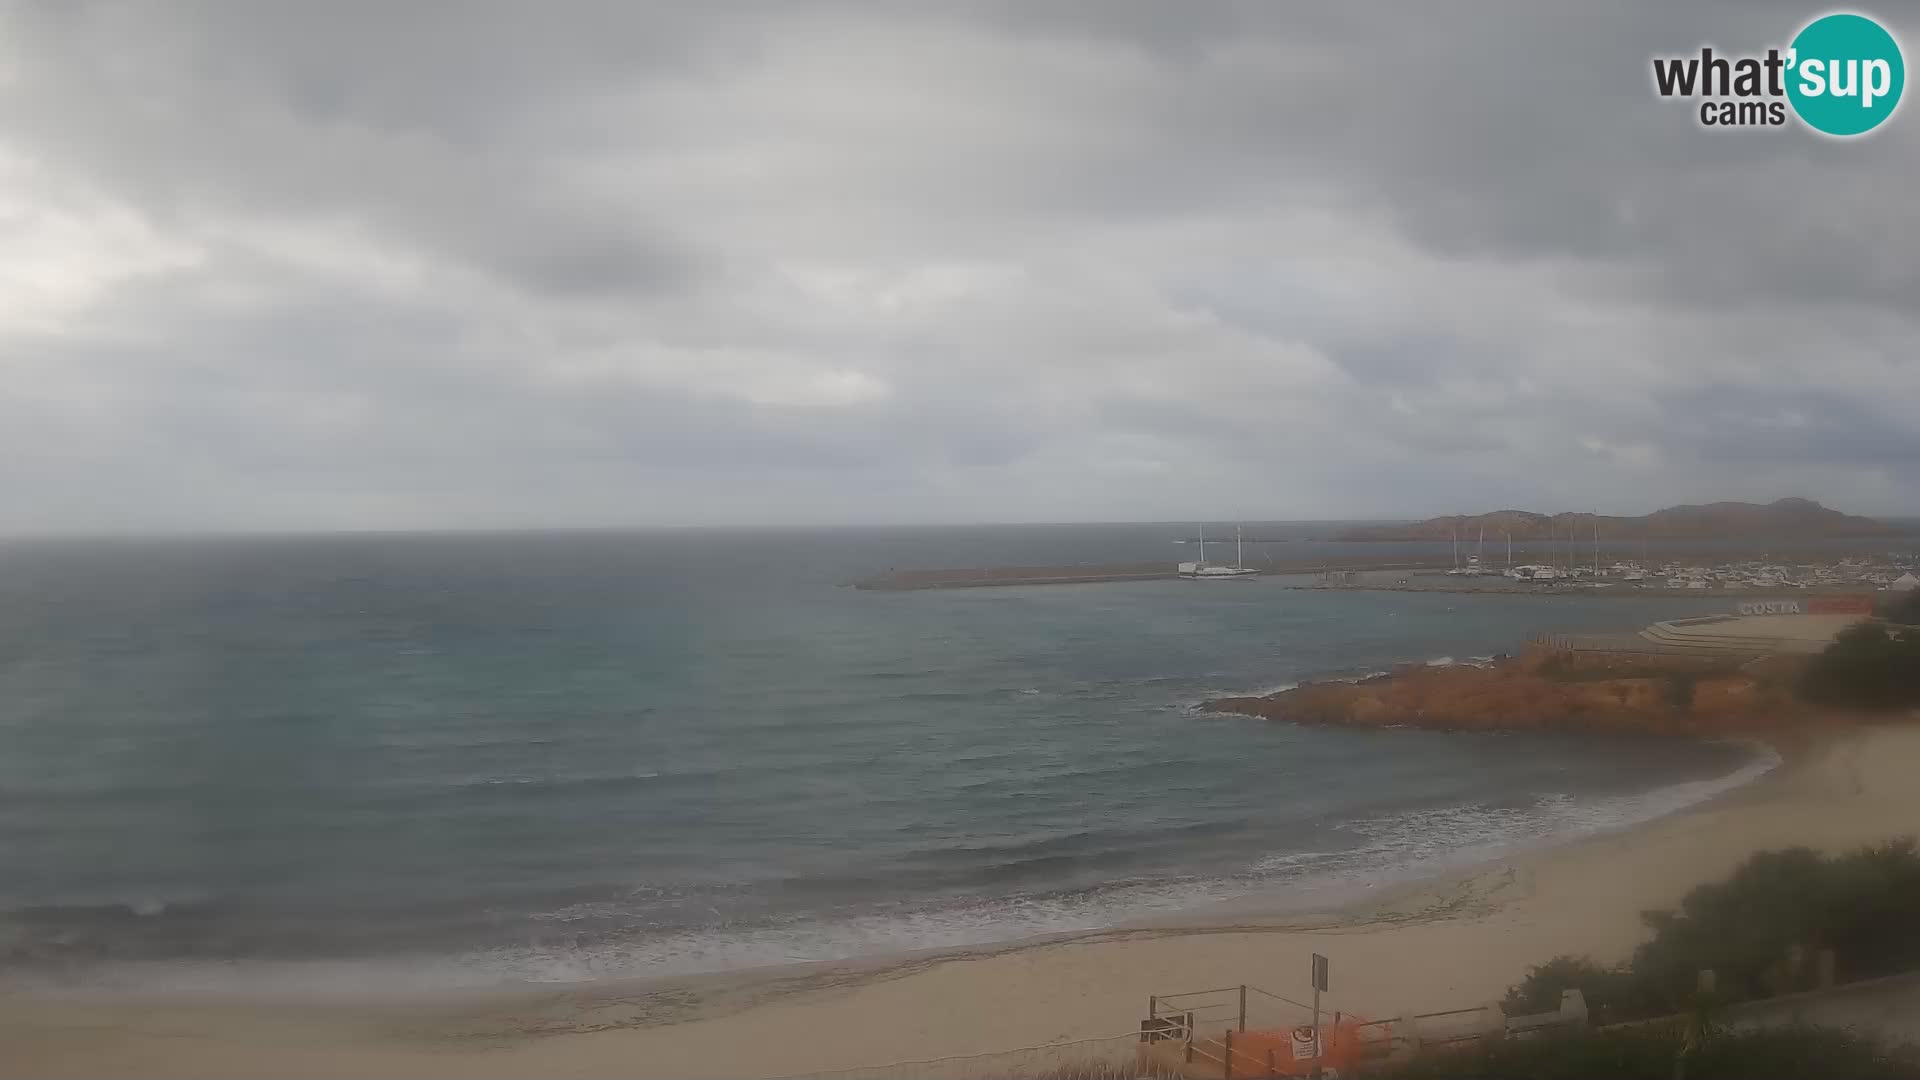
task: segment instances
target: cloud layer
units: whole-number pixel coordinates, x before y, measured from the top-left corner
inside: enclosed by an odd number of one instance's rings
[[[1813,12],[1786,4],[1406,3],[1315,11],[1277,4],[215,4],[63,3],[0,8],[0,532],[1419,515],[1499,506],[1639,512],[1673,501],[1808,494],[1858,512],[1920,512],[1920,122],[1904,112],[1875,137],[1840,144],[1795,130],[1710,133],[1648,87],[1652,54],[1779,45]]]

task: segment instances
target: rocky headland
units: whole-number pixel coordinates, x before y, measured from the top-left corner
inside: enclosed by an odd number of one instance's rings
[[[1263,697],[1222,697],[1205,702],[1203,709],[1300,723],[1379,728],[1405,726],[1444,730],[1598,732],[1700,736],[1763,735],[1804,724],[1813,714],[1791,689],[1802,658],[1780,657],[1742,664],[1685,658],[1631,655],[1580,657],[1561,652],[1541,650],[1480,665],[1407,665],[1385,675],[1354,681],[1310,682]]]

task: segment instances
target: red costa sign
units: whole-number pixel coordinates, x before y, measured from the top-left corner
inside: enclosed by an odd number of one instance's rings
[[[1874,598],[1870,595],[1831,595],[1827,596],[1812,596],[1807,599],[1805,610],[1810,614],[1837,614],[1870,615],[1874,612]]]

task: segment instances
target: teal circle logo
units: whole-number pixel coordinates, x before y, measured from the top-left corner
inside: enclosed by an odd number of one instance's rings
[[[1857,14],[1838,13],[1818,18],[1799,31],[1790,46],[1787,94],[1795,112],[1807,125],[1829,136],[1846,137],[1860,135],[1875,129],[1892,115],[1900,101],[1904,85],[1904,59],[1895,38],[1875,20]]]

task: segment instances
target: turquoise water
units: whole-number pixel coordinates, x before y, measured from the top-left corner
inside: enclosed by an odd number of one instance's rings
[[[894,593],[858,592],[837,583],[889,567],[1165,558],[1188,527],[1151,525],[781,533],[613,533],[17,544],[0,548],[0,951],[9,978],[87,986],[466,985],[678,974],[1012,938],[1201,908],[1220,899],[1296,897],[1378,884],[1518,846],[1624,825],[1706,797],[1763,768],[1743,747],[1673,741],[1312,729],[1193,711],[1206,696],[1518,649],[1530,631],[1612,629],[1714,609],[1723,602],[1300,592],[1275,579]]]

